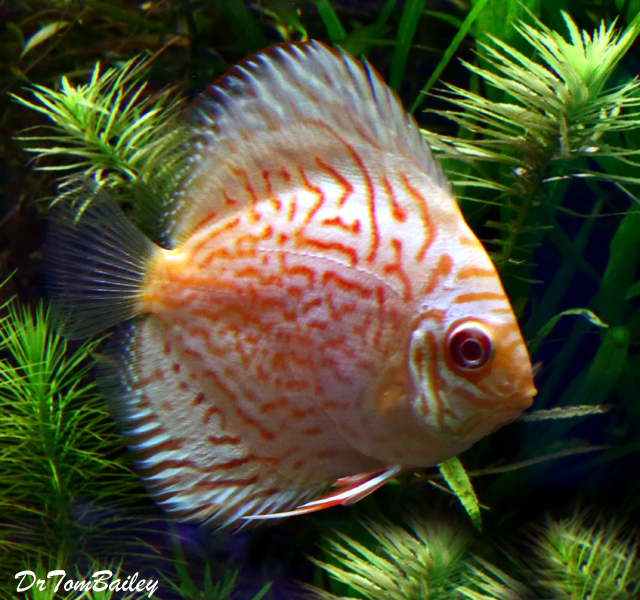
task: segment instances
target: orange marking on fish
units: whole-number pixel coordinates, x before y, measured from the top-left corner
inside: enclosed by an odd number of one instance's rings
[[[349,262],[349,266],[355,266],[358,262],[358,256],[356,250],[349,246],[336,242],[329,242],[317,239],[304,237],[298,237],[296,240],[296,246],[299,248],[312,248],[316,250],[335,251],[346,256]]]
[[[285,182],[289,182],[291,179],[291,177],[289,173],[286,169],[287,168],[282,167],[279,172],[281,174],[280,175]]]
[[[237,249],[241,248],[246,242],[250,247],[255,248],[255,245],[262,241],[270,240],[273,235],[274,231],[272,225],[268,225],[263,228],[261,233],[257,235],[253,234],[246,234],[235,238],[234,243],[234,247]]]
[[[226,188],[222,188],[222,196],[226,206],[234,206],[238,204],[238,201],[234,199],[229,196],[227,191]]]
[[[263,365],[259,363],[256,368],[256,374],[259,380],[267,382],[271,379],[270,375],[264,370]]]
[[[287,214],[287,218],[288,222],[292,222],[295,217],[297,205],[296,207],[296,198],[292,197],[289,204],[289,209]]]
[[[240,222],[240,217],[235,217],[235,218],[227,221],[215,230],[209,232],[197,243],[191,248],[191,254],[195,256],[203,247],[217,237],[232,230],[238,226]]]
[[[356,234],[360,233],[360,220],[355,220],[352,224],[348,224],[343,221],[340,216],[335,216],[337,217],[323,219],[321,223],[325,226],[334,226],[346,232]]]
[[[375,204],[375,190],[370,176],[362,159],[354,147],[350,144],[329,126],[325,123],[317,122],[313,122],[326,129],[335,139],[341,143],[361,173],[366,189],[371,228],[371,245],[369,253],[367,257],[367,262],[372,262],[375,258],[379,245],[379,231],[375,213],[376,209]],[[376,146],[375,142],[371,140],[360,130],[360,135],[367,140],[372,146]]]
[[[332,320],[338,322],[342,320],[342,317],[355,312],[356,307],[355,303],[350,303],[337,307],[334,302],[332,293],[327,293],[326,298],[326,303],[328,310],[329,315]]]
[[[205,217],[198,222],[194,228],[193,233],[197,232],[199,229],[204,228],[208,225],[213,222],[217,219],[217,211],[210,211]]]
[[[494,269],[471,266],[464,266],[459,269],[456,275],[456,280],[464,280],[473,278],[486,277],[495,277],[495,273]]]
[[[376,289],[376,303],[378,311],[378,315],[376,331],[374,335],[373,344],[374,348],[379,348],[381,343],[382,335],[383,322],[385,299],[385,294],[384,289],[379,285]]]
[[[309,416],[316,414],[317,410],[314,406],[306,409],[295,408],[290,411],[292,417],[297,420],[301,420]]]
[[[416,260],[421,262],[424,258],[428,249],[433,242],[434,236],[434,230],[431,219],[429,215],[428,206],[426,200],[419,192],[419,191],[410,184],[406,175],[401,174],[401,178],[408,193],[417,202],[421,212],[421,218],[423,222],[423,231],[425,238],[423,243],[416,255]]]
[[[407,215],[405,210],[398,204],[395,194],[386,176],[382,176],[381,179],[382,184],[386,192],[391,204],[391,213],[393,218],[397,221],[401,223],[406,222]]]
[[[258,197],[250,182],[249,176],[246,170],[232,167],[231,170],[233,174],[241,178],[243,182],[243,186],[250,199],[250,206],[249,211],[251,222],[257,222],[261,219],[261,215],[255,209],[258,202]]]
[[[338,288],[350,293],[355,293],[361,297],[367,299],[371,297],[373,293],[372,290],[356,282],[344,278],[334,271],[325,271],[320,282],[324,286],[330,282],[334,283]]]
[[[351,183],[334,168],[330,165],[326,163],[319,157],[315,157],[316,164],[321,170],[326,172],[332,176],[338,183],[342,187],[343,191],[338,201],[338,207],[342,208],[351,194],[353,193],[353,187]]]
[[[208,370],[203,371],[203,376],[207,378],[212,380],[218,389],[228,398],[235,403],[238,399],[237,395],[224,384],[221,380],[216,372],[210,369],[206,369]]]
[[[437,344],[434,333],[429,330],[424,337],[429,349],[430,360],[422,360],[423,368],[429,373],[429,377],[425,380],[423,380],[423,384],[431,393],[436,402],[436,408],[439,427],[444,430],[444,405],[440,394],[440,390],[446,387],[446,382],[442,376],[438,367],[440,361],[434,360],[437,356]],[[423,406],[427,405],[423,393]]]
[[[309,311],[322,305],[323,303],[322,299],[320,298],[314,298],[314,299],[307,302],[302,305],[301,310],[302,315],[306,315]]]
[[[316,272],[310,267],[303,265],[297,265],[289,266],[285,264],[284,255],[281,255],[280,264],[280,270],[284,275],[291,276],[299,275],[305,277],[308,283],[308,289],[311,289],[315,285]]]
[[[450,275],[453,267],[453,261],[450,255],[446,254],[442,254],[436,267],[429,273],[429,277],[427,283],[424,288],[422,294],[425,295],[429,295],[434,292],[437,286]]]
[[[318,330],[324,330],[328,327],[328,323],[325,321],[312,320],[307,323],[307,327]]]
[[[271,362],[271,369],[274,371],[285,371],[287,366],[286,355],[282,352],[276,352],[273,356]]]
[[[324,369],[328,369],[333,375],[336,380],[342,383],[351,383],[351,379],[345,376],[339,371],[339,367],[338,363],[335,359],[328,357],[324,357],[320,359],[320,366]]]
[[[321,430],[319,426],[314,426],[303,430],[303,433],[310,436],[314,436],[320,434]]]
[[[185,441],[174,437],[153,445],[153,452],[156,454],[167,451],[175,451],[183,449]]]
[[[287,295],[294,298],[303,298],[304,296],[304,290],[301,288],[297,286],[287,286],[286,291]]]
[[[262,170],[262,178],[264,182],[265,186],[265,190],[268,197],[273,207],[275,212],[277,212],[281,209],[282,205],[281,201],[274,195],[270,178],[270,171],[266,170]]]
[[[467,303],[472,302],[492,300],[504,300],[504,295],[500,293],[496,292],[470,292],[472,293],[461,294],[455,297],[452,302],[456,304]]]
[[[192,406],[196,406],[201,405],[205,398],[205,396],[203,392],[199,392],[196,396],[192,402]]]
[[[202,423],[207,426],[212,416],[217,415],[221,418],[220,419],[221,425],[224,430],[225,426],[225,416],[223,412],[219,407],[215,406],[210,406],[205,412],[202,418]]]
[[[179,389],[183,391],[188,391],[189,389],[189,385],[187,382],[181,381],[178,385]]]
[[[289,240],[289,236],[283,233],[278,233],[276,240],[276,244],[277,243],[279,247],[283,247],[288,241]]]
[[[244,424],[258,429],[262,438],[267,441],[271,441],[275,438],[275,434],[272,432],[266,429],[257,421],[240,408],[236,407],[235,411],[237,416],[242,420]]]
[[[241,438],[237,436],[228,436],[230,435],[216,436],[211,435],[207,437],[207,441],[213,445],[217,446],[222,445],[237,445],[241,443]]]
[[[155,368],[151,376],[135,381],[131,386],[132,389],[137,390],[148,385],[157,381],[163,380],[165,377],[164,373],[158,368]]]
[[[317,200],[308,212],[301,227],[296,233],[297,236],[302,234],[305,228],[311,221],[315,215],[320,209],[326,200],[324,192],[322,188],[311,184],[307,178],[305,173],[302,167],[298,167],[298,171],[300,175],[304,188],[317,196]]]
[[[270,412],[277,409],[286,407],[288,404],[288,400],[284,397],[280,397],[275,401],[268,403],[262,404],[260,407],[260,412],[265,413]]]
[[[477,239],[473,237],[466,235],[459,235],[457,239],[459,244],[463,246],[471,247],[476,248],[480,245]]]
[[[143,467],[140,469],[146,476],[156,475],[161,473],[166,470],[171,470],[195,467],[191,460],[185,459],[180,460],[178,459],[171,459],[162,461],[154,465],[147,467]]]
[[[250,455],[245,457],[232,459],[224,463],[218,463],[199,469],[202,472],[206,473],[213,472],[217,470],[230,470],[248,464],[254,463],[267,464],[270,466],[274,467],[281,461],[274,457],[259,457],[254,455]]]
[[[396,238],[392,238],[390,243],[394,251],[395,257],[395,262],[384,266],[383,271],[385,274],[396,275],[404,287],[403,298],[407,302],[412,300],[413,298],[412,286],[411,281],[402,267],[402,242]]]

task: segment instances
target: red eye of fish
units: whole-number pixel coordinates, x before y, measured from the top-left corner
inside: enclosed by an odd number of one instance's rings
[[[451,359],[456,366],[464,370],[478,370],[490,363],[493,357],[493,351],[494,349],[492,341],[488,334],[478,324],[467,324],[456,327],[448,338],[448,348]]]

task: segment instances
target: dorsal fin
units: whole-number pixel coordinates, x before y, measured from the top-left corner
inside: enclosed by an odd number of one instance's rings
[[[414,120],[404,110],[399,99],[371,66],[316,41],[275,46],[252,56],[232,69],[202,97],[196,123],[198,140],[194,146],[193,173],[184,190],[184,212],[175,231],[176,241],[186,238],[206,215],[224,216],[241,208],[264,189],[259,175],[270,169],[277,169],[276,159],[284,157],[300,157],[314,153],[329,153],[343,141],[357,148],[367,147],[411,161],[442,186],[448,186]],[[224,195],[224,190],[237,184],[241,172],[254,174],[255,184],[251,186],[251,194],[241,198]]]

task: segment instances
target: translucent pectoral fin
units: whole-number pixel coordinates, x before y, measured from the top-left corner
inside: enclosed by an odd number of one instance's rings
[[[321,510],[341,504],[350,505],[355,503],[372,493],[393,478],[401,471],[401,467],[396,466],[381,472],[368,473],[339,479],[334,486],[340,488],[315,500],[302,505],[291,511],[262,515],[246,516],[242,518],[249,520],[264,519],[275,519],[304,514]]]

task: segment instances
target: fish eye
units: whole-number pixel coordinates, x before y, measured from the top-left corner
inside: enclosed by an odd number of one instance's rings
[[[449,354],[453,363],[458,367],[466,371],[473,371],[481,369],[491,362],[494,352],[494,346],[492,340],[487,332],[479,325],[475,323],[471,324],[468,323],[457,326],[448,336],[447,343]]]

